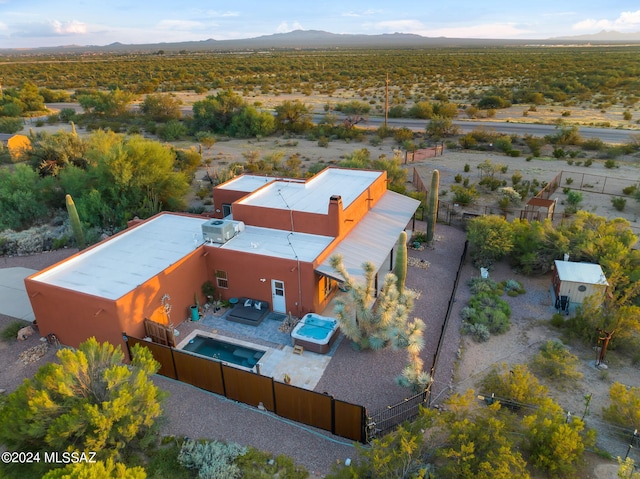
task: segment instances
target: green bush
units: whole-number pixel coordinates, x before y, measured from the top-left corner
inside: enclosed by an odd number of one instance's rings
[[[563,383],[569,381],[576,381],[582,377],[582,373],[577,370],[580,363],[578,357],[569,352],[565,345],[559,341],[548,340],[541,348],[539,352],[534,358],[532,362],[532,368],[537,374]]]
[[[605,419],[615,424],[626,427],[632,426],[635,427],[640,425],[640,387],[628,387],[623,384],[617,382],[610,386],[609,396],[610,404],[603,411]]]
[[[613,159],[607,159],[604,164],[604,167],[608,169],[618,168],[617,162]]]
[[[570,205],[575,206],[577,206],[583,200],[583,196],[581,192],[575,191],[570,191],[567,195],[567,201]]]
[[[454,178],[454,181],[457,183],[461,183],[463,178],[461,174],[457,174]]]
[[[177,459],[180,464],[186,468],[198,471],[198,477],[205,479],[234,479],[242,477],[241,469],[234,462],[237,457],[246,454],[247,448],[234,443],[227,443],[215,441],[209,442],[200,442],[192,440],[188,440],[183,443]]]
[[[470,166],[467,162],[464,166],[464,172],[469,172],[470,170]]]
[[[480,342],[486,342],[490,337],[490,332],[488,328],[482,324],[474,324],[466,322],[463,322],[462,329],[463,334],[466,334],[472,337],[475,341]]]
[[[633,185],[623,188],[623,194],[631,196],[632,195],[637,191],[637,187],[636,185]]]
[[[23,328],[29,325],[30,323],[23,321],[13,321],[6,326],[2,331],[0,335],[3,341],[9,341],[16,340],[18,331]]]
[[[453,201],[463,206],[466,206],[474,202],[478,195],[475,186],[467,187],[462,186],[458,185],[452,185],[451,190],[454,194]]]
[[[626,199],[621,197],[613,197],[615,198],[611,198],[611,200],[612,204],[617,211],[623,211],[626,205]]]

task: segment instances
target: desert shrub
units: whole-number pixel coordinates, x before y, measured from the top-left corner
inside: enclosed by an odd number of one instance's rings
[[[513,297],[517,296],[521,294],[525,294],[526,292],[521,283],[516,280],[511,279],[501,282],[500,285],[504,291],[506,291],[508,295]]]
[[[617,168],[618,166],[615,160],[613,159],[607,159],[604,164],[604,167],[608,169],[610,169]]]
[[[560,328],[564,327],[565,323],[565,317],[563,314],[559,313],[554,313],[550,321],[550,324],[555,327]]]
[[[632,195],[634,195],[637,190],[638,189],[636,185],[633,185],[623,188],[623,194],[631,196]]]
[[[569,381],[575,381],[581,378],[582,374],[576,369],[580,363],[578,357],[569,352],[565,345],[559,341],[548,340],[541,348],[539,352],[534,358],[532,362],[532,369],[541,376],[556,380],[562,383]]]
[[[593,160],[591,159],[586,159],[584,162],[584,166],[586,167],[590,167],[593,163]]]
[[[511,310],[509,305],[495,294],[487,293],[483,292],[473,296],[469,302],[469,307],[475,309],[475,315],[468,320],[473,324],[483,324],[493,334],[501,334],[507,331],[510,327],[510,318]]]
[[[461,174],[457,174],[454,178],[454,181],[457,183],[461,183],[463,178]]]
[[[570,205],[575,206],[577,206],[583,200],[583,196],[581,192],[575,191],[570,191],[567,195],[567,201]]]
[[[464,172],[469,172],[470,170],[470,166],[467,162],[464,166]]]
[[[540,384],[536,376],[530,371],[526,365],[519,364],[508,366],[505,362],[498,366],[494,366],[481,382],[485,393],[492,393],[500,397],[527,404],[538,404],[545,399],[548,394],[548,390],[545,386]]]
[[[634,429],[640,427],[640,387],[629,387],[617,382],[610,386],[609,397],[610,404],[603,411],[605,419],[615,424],[627,427],[632,426]]]
[[[180,464],[186,468],[198,471],[198,477],[205,479],[232,479],[241,477],[241,472],[238,466],[234,462],[237,457],[246,454],[247,448],[234,443],[227,443],[215,441],[209,442],[200,442],[192,440],[187,440],[183,444],[177,459]]]
[[[16,340],[18,331],[26,326],[30,324],[24,321],[13,321],[4,328],[0,334],[1,339],[4,341],[9,341]]]
[[[614,208],[618,211],[623,211],[626,205],[626,199],[621,197],[615,197],[610,199]]]
[[[462,332],[472,337],[475,341],[480,342],[486,342],[490,337],[490,331],[485,325],[481,324],[474,324],[467,322],[463,322],[462,328]]]
[[[574,180],[572,179],[574,178],[569,177],[567,179],[566,177],[565,183],[568,185],[572,184]]]
[[[497,290],[499,289],[499,285],[493,280],[489,278],[473,277],[467,283],[470,288],[472,295],[475,295],[481,293],[487,293],[496,294]]]
[[[512,176],[511,178],[512,182],[512,185],[515,186],[520,183],[522,179],[522,175],[520,171],[516,171]]]
[[[474,202],[478,195],[478,193],[475,188],[475,186],[467,187],[462,186],[458,185],[452,185],[451,190],[454,194],[453,201],[461,205],[466,206]]]
[[[494,191],[502,185],[502,181],[501,179],[488,176],[484,176],[479,182],[479,184],[485,186],[492,191]]]

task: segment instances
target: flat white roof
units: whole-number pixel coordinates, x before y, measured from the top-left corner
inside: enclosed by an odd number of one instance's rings
[[[33,280],[92,295],[115,300],[126,294],[181,259],[203,243],[201,226],[207,219],[168,214],[162,214],[100,244],[42,273],[31,278]]]
[[[269,183],[275,181],[280,178],[244,174],[228,181],[223,184],[216,187],[216,188],[221,189],[246,192],[252,192]]]
[[[565,281],[588,284],[592,284],[609,285],[600,265],[590,263],[555,260],[555,266],[560,280]]]
[[[255,254],[273,257],[311,262],[333,241],[333,237],[302,233],[292,233],[287,231],[260,227],[247,226],[242,231],[227,242],[219,246],[221,249],[239,251],[249,254]]]
[[[328,207],[331,196],[338,195],[342,197],[343,208],[346,208],[378,178],[384,173],[377,171],[333,168],[329,168],[315,176],[307,182],[277,180],[245,198],[238,200],[240,204],[278,209],[289,209],[306,212],[324,214],[328,213]]]

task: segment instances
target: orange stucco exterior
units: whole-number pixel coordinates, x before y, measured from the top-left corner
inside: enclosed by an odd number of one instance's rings
[[[274,311],[273,280],[280,282],[284,287],[284,306],[277,309],[300,317],[309,312],[322,311],[331,299],[336,287],[336,282],[317,273],[316,269],[386,192],[386,173],[382,172],[345,209],[340,196],[327,196],[327,214],[267,208],[242,204],[241,198],[251,193],[220,189],[213,190],[217,209],[220,201],[233,203],[233,218],[248,225],[290,231],[292,214],[295,233],[310,233],[334,238],[314,260],[307,261],[257,254],[249,251],[227,248],[222,245],[201,244],[172,265],[116,299],[109,299],[68,289],[37,280],[39,272],[24,281],[42,335],[55,334],[63,345],[77,346],[89,337],[123,346],[122,332],[141,338],[144,334],[143,320],[147,318],[160,323],[177,325],[190,317],[189,307],[194,303],[194,293],[202,305],[205,301],[200,288],[207,279],[216,286],[216,300],[246,297],[267,302]],[[164,310],[162,300],[168,295],[171,309],[168,316]],[[224,287],[217,282],[216,271],[225,272]],[[146,222],[131,222],[129,232]],[[77,254],[86,254],[91,248]]]

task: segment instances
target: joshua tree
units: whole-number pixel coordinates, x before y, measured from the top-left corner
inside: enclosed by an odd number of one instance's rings
[[[82,227],[76,207],[71,195],[67,194],[66,197],[66,205],[69,216],[71,226],[75,236],[77,245],[80,250],[85,249],[85,240],[83,231]]]
[[[391,344],[395,348],[408,348],[415,345],[422,347],[422,330],[424,326],[419,318],[409,323],[409,315],[413,308],[413,303],[415,295],[412,291],[406,290],[401,294],[397,287],[397,277],[391,273],[386,275],[382,288],[376,301],[375,295],[374,282],[375,271],[372,262],[366,262],[362,265],[365,273],[365,279],[364,284],[356,284],[346,271],[341,255],[333,255],[331,259],[331,265],[345,280],[349,293],[348,300],[338,300],[335,311],[342,332],[360,349],[380,349]]]
[[[398,246],[396,255],[395,274],[397,278],[397,288],[400,295],[404,295],[404,288],[406,279],[407,265],[407,235],[405,231],[402,231],[399,236],[398,242]]]
[[[431,187],[429,193],[427,217],[427,224],[426,239],[428,244],[432,244],[434,235],[435,227],[437,219],[437,211],[439,188],[439,170],[435,169],[432,174]]]

